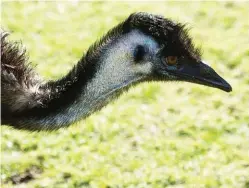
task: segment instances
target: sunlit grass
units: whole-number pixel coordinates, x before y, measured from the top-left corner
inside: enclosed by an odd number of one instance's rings
[[[40,74],[47,79],[55,79],[67,73],[90,45],[116,24],[127,17],[131,13],[137,11],[144,11],[161,14],[179,21],[188,23],[192,27],[191,34],[198,45],[202,45],[204,59],[208,62],[233,85],[233,92],[228,94],[218,90],[186,83],[146,83],[132,89],[118,100],[87,119],[67,129],[49,133],[31,133],[13,130],[6,127],[2,127],[1,152],[1,171],[2,187],[13,187],[8,178],[14,175],[23,173],[32,166],[38,166],[43,172],[26,184],[14,185],[20,187],[155,187],[249,187],[249,86],[249,51],[248,47],[249,41],[248,35],[249,27],[249,3],[226,2],[222,3],[212,2],[203,3],[199,2],[116,3],[99,2],[95,3],[79,2],[44,2],[3,2],[2,7],[2,27],[13,32],[10,38],[14,40],[22,40],[30,55],[30,59]]]

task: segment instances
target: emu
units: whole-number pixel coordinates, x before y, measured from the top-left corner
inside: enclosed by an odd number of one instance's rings
[[[39,77],[31,67],[25,51],[21,49],[17,43],[8,41],[6,32],[1,34],[1,112],[2,124],[17,128],[32,131],[49,131],[61,128],[66,127],[75,122],[85,118],[103,107],[126,91],[131,87],[142,82],[157,81],[185,81],[199,84],[221,89],[227,92],[232,91],[232,87],[210,67],[202,62],[200,49],[195,47],[185,25],[157,15],[140,12],[131,14],[128,18],[109,31],[106,35],[90,47],[86,53],[78,62],[67,75],[57,80],[53,80],[45,82]]]

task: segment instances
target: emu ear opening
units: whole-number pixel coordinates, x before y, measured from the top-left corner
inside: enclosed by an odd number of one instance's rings
[[[135,62],[139,62],[139,61],[143,60],[143,58],[146,52],[144,46],[140,45],[136,46],[136,47],[134,51],[134,58]]]

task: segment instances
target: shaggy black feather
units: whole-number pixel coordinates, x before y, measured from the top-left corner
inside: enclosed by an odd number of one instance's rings
[[[28,61],[28,57],[26,53],[25,49],[21,48],[20,44],[16,42],[10,44],[7,40],[8,33],[3,32],[1,35],[1,100],[2,114],[8,114],[11,112],[16,112],[31,108],[41,104],[40,99],[44,96],[39,94],[37,88],[41,83],[38,77],[32,69]],[[34,92],[26,92],[31,90]]]

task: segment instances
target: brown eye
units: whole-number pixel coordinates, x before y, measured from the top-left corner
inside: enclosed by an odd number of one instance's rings
[[[172,65],[176,65],[177,63],[177,57],[175,56],[168,56],[167,58],[166,56],[166,60],[167,64]]]

